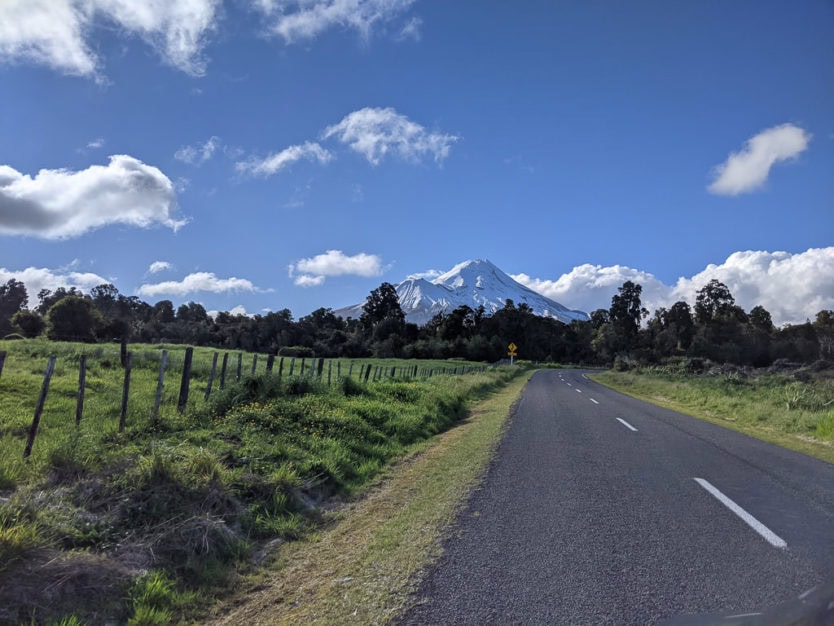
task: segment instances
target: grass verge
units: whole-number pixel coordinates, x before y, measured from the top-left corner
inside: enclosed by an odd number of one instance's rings
[[[671,409],[834,464],[834,380],[818,377],[801,380],[789,375],[773,374],[751,377],[740,377],[736,375],[691,375],[649,371],[607,372],[590,375],[591,379],[629,396]]]
[[[387,470],[365,497],[350,503],[331,513],[325,529],[303,540],[283,545],[266,571],[250,578],[235,597],[215,608],[215,624],[318,624],[381,623],[389,621],[405,607],[410,593],[416,588],[426,567],[440,556],[443,531],[451,523],[465,498],[481,477],[498,441],[511,407],[529,378],[529,372],[473,406],[468,417],[453,428],[433,439],[407,459]]]

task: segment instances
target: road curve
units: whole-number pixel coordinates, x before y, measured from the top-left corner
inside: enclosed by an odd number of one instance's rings
[[[404,624],[651,624],[672,616],[726,610],[744,612],[763,609],[794,597],[816,584],[834,581],[834,466],[693,418],[630,398],[588,380],[579,370],[553,370],[536,373],[526,388],[482,486],[473,494],[444,544],[444,555],[425,578],[414,599],[415,604],[398,622]]]

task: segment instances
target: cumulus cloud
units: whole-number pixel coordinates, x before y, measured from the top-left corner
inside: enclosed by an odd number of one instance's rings
[[[515,280],[571,308],[578,308],[589,312],[599,308],[609,308],[612,297],[626,279],[643,285],[642,301],[651,312],[662,306],[667,308],[677,301],[683,300],[694,306],[697,291],[714,278],[727,285],[739,306],[748,311],[756,305],[764,306],[771,314],[775,324],[800,323],[813,318],[819,310],[834,308],[834,247],[812,249],[799,253],[756,251],[743,251],[732,253],[722,264],[710,264],[705,269],[691,277],[680,277],[675,284],[667,285],[650,273],[624,266],[580,265],[555,280],[532,278],[525,274],[513,275]]]
[[[329,250],[313,257],[300,259],[296,263],[289,265],[289,277],[295,277],[294,283],[298,286],[307,287],[318,286],[324,283],[326,277],[346,275],[354,275],[366,277],[380,276],[383,272],[382,262],[379,256],[371,254],[361,253],[351,256],[345,255],[341,250]]]
[[[172,265],[168,262],[164,261],[156,261],[151,263],[148,269],[149,273],[157,273],[163,271],[172,269]]]
[[[253,0],[254,4],[265,14],[271,23],[270,30],[283,38],[287,44],[314,38],[323,32],[332,28],[355,29],[367,41],[370,37],[373,29],[390,22],[409,8],[416,0]]]
[[[201,292],[222,293],[242,291],[254,292],[261,291],[249,280],[235,277],[227,278],[219,278],[214,273],[206,272],[196,272],[186,276],[180,281],[168,281],[152,284],[143,284],[137,290],[138,295],[148,297],[156,297],[163,294],[168,294],[182,297],[194,293]]]
[[[316,276],[302,274],[294,278],[294,283],[296,286],[305,287],[305,288],[310,287],[319,286],[323,284],[325,280],[325,276],[322,275]]]
[[[227,311],[230,315],[235,316],[241,315],[243,316],[252,317],[252,314],[247,313],[246,308],[242,305],[238,305]],[[207,315],[213,319],[216,319],[220,311],[216,310],[207,311]]]
[[[29,297],[29,308],[38,304],[37,295],[43,288],[53,291],[60,287],[70,288],[74,287],[85,292],[99,285],[113,282],[95,273],[71,271],[67,268],[54,269],[29,267],[21,270],[11,270],[0,267],[0,284],[5,283],[12,278],[24,283]]]
[[[714,169],[715,178],[708,188],[711,193],[722,195],[735,195],[753,191],[762,187],[766,181],[772,167],[777,163],[795,158],[807,148],[812,136],[801,128],[792,124],[783,124],[762,131],[748,140],[742,150],[730,154],[727,160]]]
[[[337,124],[328,127],[323,134],[323,138],[335,138],[366,158],[371,164],[376,165],[389,154],[398,156],[407,161],[418,162],[425,156],[433,157],[436,162],[441,162],[447,157],[451,146],[460,138],[453,135],[429,131],[421,125],[396,112],[393,108],[375,108],[367,107],[349,114]]]
[[[444,273],[442,271],[434,269],[430,269],[423,272],[419,272],[408,275],[406,279],[411,279],[415,280],[420,279],[424,279],[430,281],[438,277]],[[517,276],[522,276],[528,278],[525,274],[521,274]]]
[[[109,28],[115,25],[122,33],[139,37],[155,49],[165,62],[191,75],[202,75],[205,70],[205,62],[201,55],[207,37],[214,27],[221,0],[118,0],[4,0],[0,5],[0,60],[31,62],[44,65],[66,74],[100,78],[101,62],[90,42],[91,35],[98,27]]]
[[[235,167],[238,171],[257,176],[270,176],[282,170],[298,160],[305,159],[311,161],[316,161],[323,164],[329,162],[333,157],[332,153],[315,142],[306,142],[303,144],[290,146],[279,152],[271,154],[264,159],[254,159],[238,162]]]
[[[216,136],[211,136],[205,143],[192,145],[188,146],[184,146],[175,152],[174,157],[176,159],[189,164],[200,165],[210,159],[220,145],[220,138]]]
[[[35,176],[25,175],[8,166],[0,165],[0,234],[15,235],[29,235],[49,239],[58,239],[78,236],[90,230],[111,224],[123,224],[145,228],[157,224],[164,225],[176,230],[186,222],[176,220],[172,215],[177,205],[173,182],[157,168],[126,155],[114,155],[107,166],[94,165],[80,171],[42,169]]]

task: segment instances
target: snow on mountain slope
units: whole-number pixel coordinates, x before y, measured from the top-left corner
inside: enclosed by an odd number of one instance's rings
[[[466,305],[474,309],[483,305],[487,313],[491,314],[503,307],[507,299],[511,299],[517,306],[522,303],[529,305],[535,314],[552,317],[566,323],[575,320],[588,320],[588,315],[584,312],[570,309],[520,284],[487,260],[471,260],[460,263],[447,272],[430,281],[420,278],[408,278],[396,286],[401,307],[406,316],[407,321],[422,325],[438,313],[448,313],[459,306]],[[337,316],[358,318],[362,314],[363,303],[333,311]]]

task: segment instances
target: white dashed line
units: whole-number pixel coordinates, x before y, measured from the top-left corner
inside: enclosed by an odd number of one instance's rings
[[[574,390],[580,393],[581,393],[583,392],[579,389],[576,389]]]
[[[566,383],[568,386],[572,386],[571,383],[567,382]]]
[[[639,430],[634,427],[624,420],[620,418],[616,418],[619,422],[632,431],[636,432]]]
[[[695,477],[694,480],[740,518],[772,545],[777,548],[783,549],[787,547],[787,543],[773,532],[707,481],[704,479]]]
[[[599,402],[592,398],[590,398],[591,402],[596,403],[594,404],[599,404]]]

